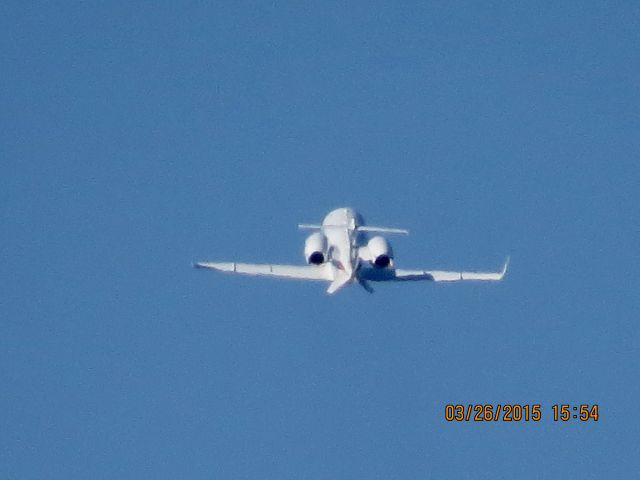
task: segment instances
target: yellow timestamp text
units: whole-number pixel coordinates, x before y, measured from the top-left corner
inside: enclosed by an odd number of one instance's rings
[[[506,404],[445,404],[444,419],[449,422],[499,422],[518,422],[522,421],[529,422],[538,422],[542,420],[543,412],[541,404]],[[581,404],[577,405],[565,404],[555,404],[551,406],[552,420],[566,422],[573,420],[585,422],[590,421],[599,421],[599,406],[595,404]]]

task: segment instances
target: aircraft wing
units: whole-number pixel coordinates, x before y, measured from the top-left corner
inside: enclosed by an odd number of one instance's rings
[[[410,270],[396,269],[394,270],[368,269],[361,272],[361,276],[366,280],[377,281],[416,281],[425,280],[439,282],[448,282],[473,280],[478,281],[498,281],[503,279],[507,270],[509,260],[508,258],[500,272],[480,272],[458,271],[426,270]]]
[[[199,262],[194,264],[194,268],[206,268],[224,272],[228,272],[249,275],[258,275],[298,279],[333,281],[333,277],[332,266],[329,264],[317,265],[306,265],[302,266],[294,265],[254,264],[230,262]]]

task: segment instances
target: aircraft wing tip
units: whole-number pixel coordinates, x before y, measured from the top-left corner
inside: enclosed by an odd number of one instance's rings
[[[510,261],[511,256],[509,255],[508,255],[503,266],[501,274],[501,278],[504,277],[507,272]]]

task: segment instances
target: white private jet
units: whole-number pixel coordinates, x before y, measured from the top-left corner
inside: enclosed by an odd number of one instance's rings
[[[302,266],[266,264],[254,264],[230,262],[196,262],[193,267],[250,275],[260,275],[309,280],[319,280],[331,282],[326,293],[332,294],[342,287],[349,283],[357,282],[369,292],[373,292],[368,281],[412,281],[425,280],[438,282],[469,281],[501,281],[507,272],[508,258],[500,272],[477,272],[426,270],[405,270],[395,268],[393,252],[387,240],[381,236],[367,237],[371,233],[408,234],[407,230],[401,229],[369,226],[365,224],[362,216],[350,208],[340,208],[328,213],[321,225],[309,224],[299,224],[299,229],[318,230],[306,239],[304,253],[307,265]]]

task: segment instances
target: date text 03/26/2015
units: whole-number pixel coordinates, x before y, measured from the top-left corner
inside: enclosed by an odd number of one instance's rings
[[[543,412],[541,404],[517,404],[449,404],[445,405],[444,417],[446,421],[453,422],[499,422],[515,422],[524,421],[539,422],[543,417]],[[593,421],[597,422],[599,418],[599,409],[598,404],[555,404],[550,407],[552,421],[568,422],[573,420],[583,422]]]

